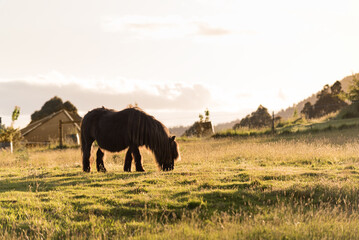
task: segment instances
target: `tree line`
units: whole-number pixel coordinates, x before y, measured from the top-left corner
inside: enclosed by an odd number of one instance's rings
[[[301,112],[307,119],[319,118],[328,114],[339,110],[348,105],[346,101],[347,99],[346,95],[342,89],[341,83],[337,80],[331,87],[327,83],[317,96],[317,101],[313,105],[309,102],[306,102]]]
[[[349,88],[349,92],[345,93],[342,88],[341,82],[337,81],[331,86],[327,84],[322,89],[317,96],[316,102],[313,104],[309,101],[305,103],[304,107],[301,111],[302,116],[308,119],[319,118],[342,109],[347,106],[351,103],[355,102],[359,102],[359,80],[354,74],[352,84]],[[281,121],[279,116],[275,117],[271,116],[268,111],[264,106],[260,105],[257,110],[253,112],[245,117],[238,123],[233,126],[233,129],[237,129],[242,127],[251,128],[258,128],[269,127],[275,122]],[[295,117],[297,117],[297,111],[294,112]]]

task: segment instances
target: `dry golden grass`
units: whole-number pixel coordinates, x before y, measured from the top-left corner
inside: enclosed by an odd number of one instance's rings
[[[93,162],[91,174],[82,173],[81,154],[79,149],[52,150],[46,149],[20,149],[13,155],[5,151],[0,151],[0,238],[10,239],[21,238],[47,238],[62,239],[67,238],[101,239],[116,238],[153,239],[329,239],[359,239],[359,154],[358,129],[349,129],[341,131],[334,131],[323,134],[288,136],[284,138],[273,137],[222,139],[186,139],[180,140],[181,161],[176,162],[174,171],[168,172],[159,171],[151,153],[141,148],[146,173],[123,173],[124,152],[106,154],[105,164],[108,173],[97,173]]]

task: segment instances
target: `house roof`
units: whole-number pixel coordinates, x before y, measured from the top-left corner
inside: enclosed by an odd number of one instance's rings
[[[75,113],[70,113],[64,109],[63,109],[59,111],[51,114],[48,116],[34,122],[32,122],[24,128],[20,130],[23,136],[25,136],[39,127],[53,118],[61,113],[63,113],[68,117],[69,121],[81,121],[82,118],[77,114]],[[74,125],[80,132],[80,127],[78,123],[74,123]]]

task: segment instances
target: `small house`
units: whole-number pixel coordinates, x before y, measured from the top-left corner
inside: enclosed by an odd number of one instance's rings
[[[63,109],[39,120],[31,123],[27,126],[21,130],[22,135],[28,144],[48,144],[52,142],[60,142],[60,135],[65,142],[73,142],[79,144],[80,123],[82,118],[76,113],[71,113]]]

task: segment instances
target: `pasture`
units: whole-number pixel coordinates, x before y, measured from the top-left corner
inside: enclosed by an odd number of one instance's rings
[[[144,173],[128,173],[123,171],[124,152],[116,154],[107,154],[105,162],[108,173],[97,173],[92,161],[92,173],[82,173],[80,149],[55,150],[51,149],[19,149],[12,155],[5,151],[0,152],[0,239],[79,239],[275,239],[359,239],[359,128],[343,129],[336,129],[322,133],[297,134],[293,136],[269,136],[242,138],[200,139],[187,139],[179,140],[181,161],[175,163],[174,171],[167,172],[159,171],[151,153],[142,148]]]

